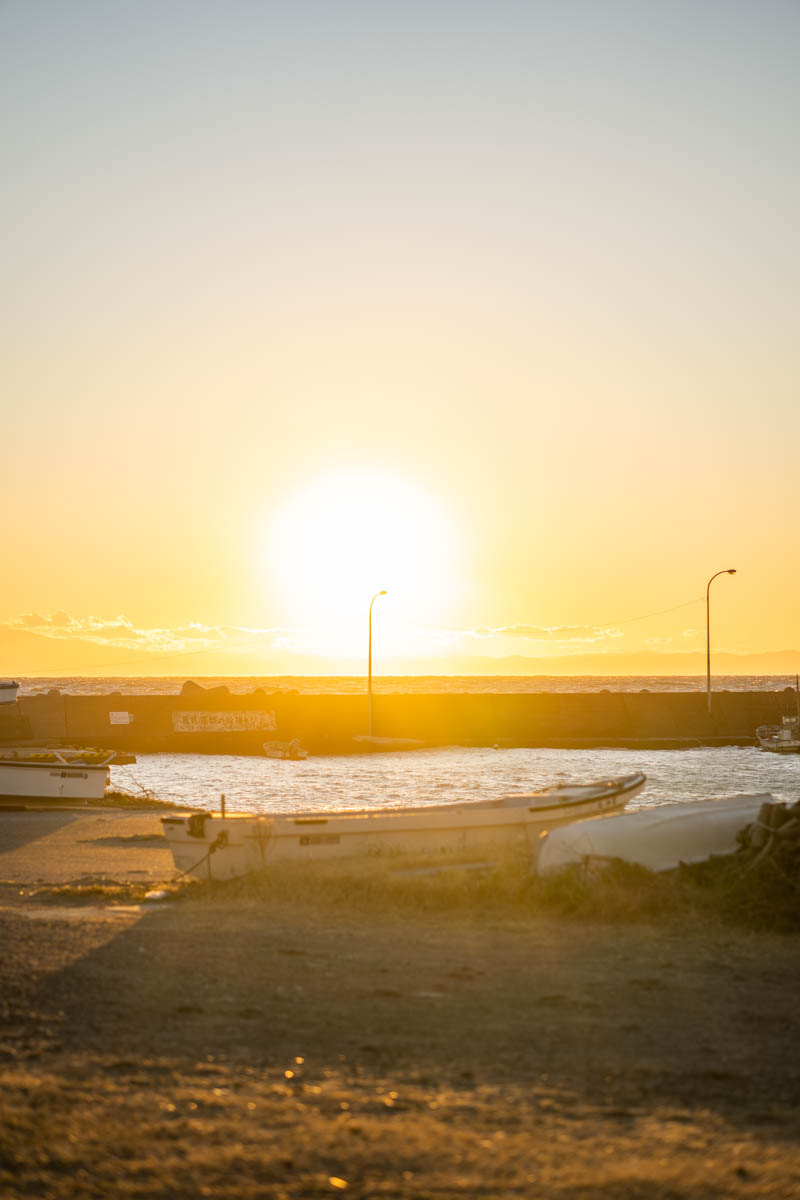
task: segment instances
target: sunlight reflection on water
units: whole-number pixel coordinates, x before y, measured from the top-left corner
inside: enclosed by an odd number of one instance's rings
[[[772,792],[776,797],[793,801],[800,797],[800,756],[783,757],[752,748],[700,748],[684,750],[563,749],[502,749],[447,747],[439,749],[359,756],[319,756],[297,763],[266,758],[216,755],[142,754],[131,767],[112,767],[111,787],[133,793],[143,788],[162,799],[178,801],[201,808],[218,809],[222,792],[231,811],[289,811],[429,804],[497,796],[507,792],[533,791],[560,781],[586,782],[641,770],[649,777],[643,792],[632,803],[631,808],[738,793]]]

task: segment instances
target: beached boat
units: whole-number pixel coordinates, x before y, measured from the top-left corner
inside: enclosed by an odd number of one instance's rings
[[[644,785],[646,776],[640,772],[596,783],[556,785],[535,793],[511,794],[485,800],[411,807],[288,813],[236,814],[226,816],[204,812],[162,817],[162,825],[178,871],[203,878],[230,879],[281,861],[303,861],[375,854],[416,853],[458,853],[476,848],[501,849],[533,845],[544,831],[577,819],[602,817],[621,810]]]
[[[0,747],[0,796],[3,800],[52,799],[103,799],[109,775],[108,768],[115,756],[114,751],[83,749],[39,747]]]
[[[761,806],[775,799],[768,793],[666,804],[614,816],[603,822],[583,821],[549,832],[539,845],[535,868],[539,874],[548,874],[575,865],[598,866],[621,860],[658,872],[677,868],[680,864],[702,862],[713,856],[733,854],[738,847],[737,834],[757,819]]]

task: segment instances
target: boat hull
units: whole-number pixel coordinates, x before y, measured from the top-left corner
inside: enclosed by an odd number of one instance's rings
[[[82,800],[103,798],[108,780],[108,765],[99,766],[47,763],[1,762],[0,767],[0,798],[7,800],[42,799],[67,799]]]
[[[602,822],[579,822],[547,834],[539,847],[536,868],[539,874],[546,875],[570,866],[600,864],[618,860],[641,866],[655,872],[674,869],[680,865],[705,861],[710,857],[733,854],[738,847],[737,834],[757,818],[762,805],[775,799],[769,793],[663,805],[630,813],[622,813]]]
[[[500,852],[533,848],[542,833],[568,821],[599,817],[621,810],[643,785],[646,777],[637,774],[607,784],[572,788],[568,797],[563,796],[566,789],[489,801],[407,808],[349,812],[217,816],[209,813],[162,817],[162,825],[178,871],[203,878],[229,879],[282,862],[306,862],[371,855],[458,854],[475,850]]]

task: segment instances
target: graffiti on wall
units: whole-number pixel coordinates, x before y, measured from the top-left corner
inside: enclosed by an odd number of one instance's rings
[[[211,732],[272,731],[276,729],[276,719],[274,711],[231,711],[223,712],[191,710],[172,712],[173,731],[178,732]]]

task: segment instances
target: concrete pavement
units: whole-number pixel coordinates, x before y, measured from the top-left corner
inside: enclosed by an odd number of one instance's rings
[[[160,819],[167,811],[70,808],[43,808],[20,811],[0,810],[0,883],[55,885],[87,883],[99,879],[121,883],[141,883],[151,886],[171,880],[177,874],[172,855],[163,836]]]

